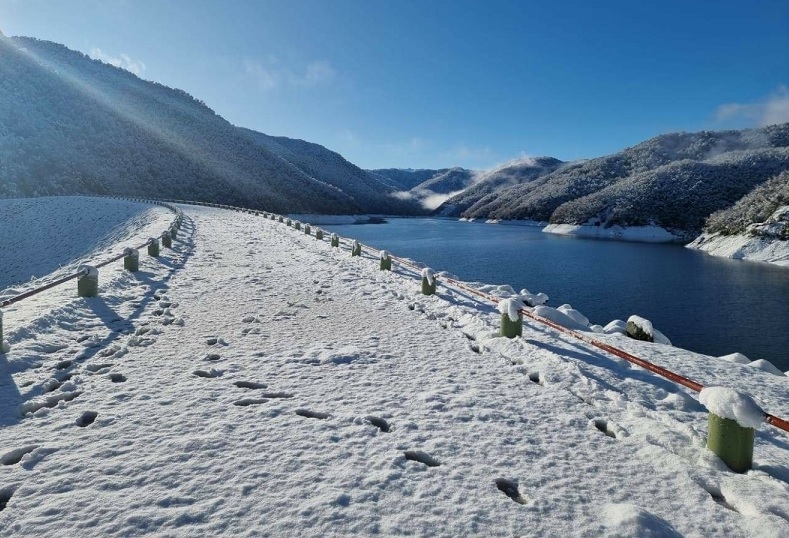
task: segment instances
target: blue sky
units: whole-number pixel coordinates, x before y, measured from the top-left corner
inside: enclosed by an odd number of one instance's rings
[[[430,168],[457,166],[482,169],[519,157],[549,155],[565,160],[606,155],[664,132],[747,127],[789,120],[789,2],[782,0],[623,2],[372,0],[0,0],[0,29],[7,35],[24,35],[54,41],[124,67],[144,78],[186,90],[233,123],[271,134],[302,138],[327,146],[364,168],[397,167]]]

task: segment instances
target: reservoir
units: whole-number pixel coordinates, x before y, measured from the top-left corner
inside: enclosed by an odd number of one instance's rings
[[[587,239],[546,234],[537,227],[489,224],[437,218],[393,218],[384,224],[332,225],[325,227],[330,231],[423,263],[438,271],[447,271],[462,280],[496,284],[510,284],[516,291],[525,288],[534,293],[545,292],[550,298],[548,305],[554,307],[568,303],[588,317],[592,324],[605,325],[613,319],[627,320],[632,313],[647,318],[677,346],[709,355],[720,356],[735,352],[743,353],[751,360],[766,359],[783,371],[789,370],[789,269],[763,263],[721,259],[678,245]]]

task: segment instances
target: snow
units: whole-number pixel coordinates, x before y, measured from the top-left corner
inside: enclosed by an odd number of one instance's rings
[[[4,332],[12,347],[0,364],[0,536],[322,536],[326,535],[535,536],[748,536],[789,535],[789,453],[786,434],[766,424],[756,435],[753,471],[736,476],[705,448],[707,413],[693,392],[527,318],[521,339],[500,338],[497,307],[447,284],[439,295],[422,296],[418,272],[401,265],[380,272],[376,250],[355,258],[282,224],[251,215],[211,208],[182,206],[186,222],[172,246],[159,257],[141,256],[139,274],[124,273],[121,260],[102,269],[98,298],[78,298],[71,282],[4,309]],[[770,413],[789,417],[789,379],[687,351],[605,334],[593,334],[598,339],[709,386],[732,386],[755,397]],[[129,223],[122,233],[135,245],[150,234],[146,223]],[[517,294],[507,285],[488,284],[496,296]],[[86,262],[109,255],[103,250],[84,256]]]
[[[721,359],[740,364],[748,364],[751,362],[749,358],[743,354],[738,352],[737,352],[719,357]]]
[[[699,396],[699,401],[711,412],[721,417],[736,421],[741,427],[758,429],[764,421],[765,413],[749,395],[743,393],[727,387],[704,387]]]
[[[617,334],[626,335],[626,322],[622,320],[617,319],[610,322],[603,328],[603,332],[607,334]]]
[[[82,272],[86,276],[96,278],[99,276],[99,272],[97,268],[89,265],[82,265],[78,267],[78,272]]]
[[[608,239],[645,242],[675,242],[682,241],[682,238],[671,233],[662,227],[654,226],[640,226],[622,227],[617,225],[609,227],[588,225],[554,224],[548,224],[542,231],[546,233],[601,239]]]
[[[389,252],[385,250],[381,250],[379,254],[379,258],[382,260],[387,260],[390,258],[390,254]]]
[[[533,313],[538,316],[549,320],[569,329],[580,331],[590,331],[589,327],[579,322],[556,308],[541,305],[534,308]]]
[[[3,252],[3,269],[0,273],[0,289],[28,282],[33,277],[43,277],[58,270],[51,278],[73,272],[93,251],[101,251],[128,241],[127,232],[128,227],[144,226],[152,233],[156,233],[171,220],[171,212],[161,207],[122,200],[81,197],[44,197],[31,199],[0,199],[0,252]]]
[[[519,320],[520,316],[519,312],[523,306],[522,302],[516,299],[504,299],[500,301],[497,306],[499,312],[503,315],[507,314],[511,322],[516,322]]]
[[[703,234],[686,246],[689,248],[701,250],[711,255],[726,258],[765,262],[789,267],[789,241],[777,239],[753,237],[742,235],[725,236],[718,234]]]
[[[749,366],[765,371],[774,375],[783,376],[784,373],[767,360],[762,359],[758,359],[750,363]]]
[[[422,278],[427,280],[428,284],[432,286],[435,280],[435,272],[430,268],[423,268],[421,272],[421,276]]]
[[[564,314],[580,324],[587,327],[590,325],[589,319],[582,314],[582,313],[575,309],[574,310],[570,304],[564,304],[556,308],[558,311]]]

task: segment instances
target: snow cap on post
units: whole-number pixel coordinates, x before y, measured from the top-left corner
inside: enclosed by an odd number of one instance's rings
[[[391,257],[388,251],[382,250],[379,255],[380,259],[380,270],[387,270],[391,271],[391,266],[392,262]]]
[[[135,272],[139,270],[139,251],[133,248],[128,247],[124,249],[124,269],[131,272]]]
[[[755,431],[766,418],[766,414],[754,401],[750,396],[726,387],[709,387],[702,389],[698,400],[710,410],[709,419],[709,428],[707,442],[707,448],[717,455],[733,472],[743,473],[752,468],[754,438]]]
[[[510,320],[514,322],[518,320],[521,315],[519,312],[522,306],[519,301],[510,298],[499,301],[498,305],[498,309],[501,314],[507,314]]]
[[[513,338],[517,336],[522,336],[523,320],[521,311],[523,304],[521,300],[514,298],[502,299],[498,304],[498,309],[501,315],[500,335],[509,338]]]
[[[94,297],[98,295],[98,285],[99,273],[98,269],[92,266],[84,265],[81,265],[78,270],[83,275],[77,280],[78,288],[78,297]]]
[[[751,396],[728,387],[706,387],[700,391],[699,400],[709,411],[721,417],[735,421],[742,427],[757,429],[764,421],[766,414]]]
[[[435,274],[432,269],[428,268],[424,268],[421,272],[422,291],[423,295],[431,295],[435,294],[436,290],[436,281]]]

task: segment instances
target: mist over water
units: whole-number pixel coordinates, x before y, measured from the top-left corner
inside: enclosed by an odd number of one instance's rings
[[[331,231],[424,263],[436,270],[446,270],[464,280],[496,284],[508,284],[517,290],[526,288],[533,292],[545,292],[550,298],[549,307],[568,303],[586,315],[592,323],[603,325],[614,319],[627,319],[632,313],[647,318],[677,346],[713,356],[742,352],[751,360],[766,359],[783,371],[789,370],[789,269],[759,263],[720,259],[682,246],[572,238],[542,233],[539,228],[461,222],[449,219],[422,218],[418,219],[390,219],[386,225],[333,225],[328,227]]]

